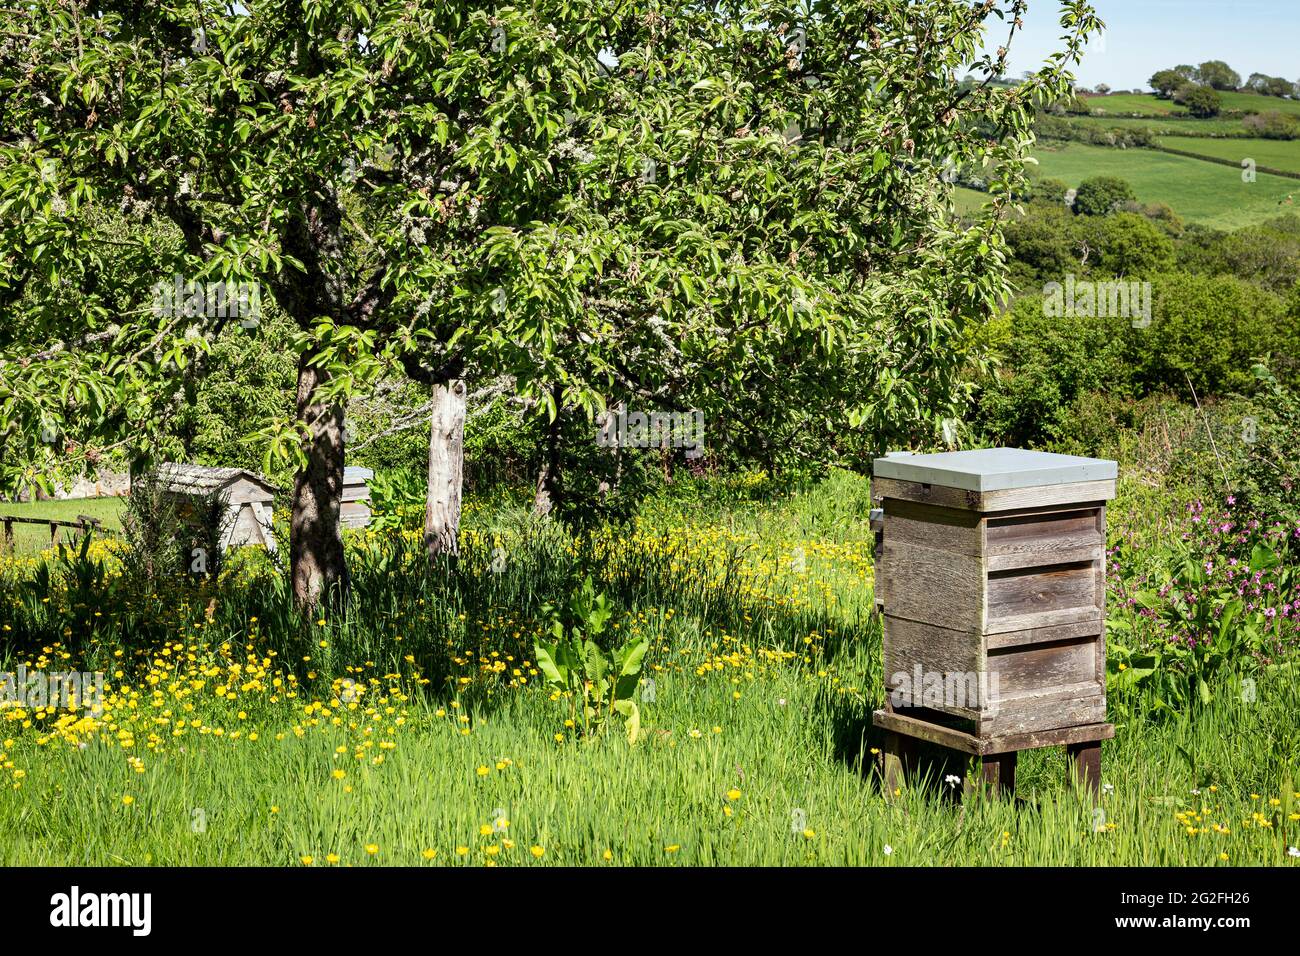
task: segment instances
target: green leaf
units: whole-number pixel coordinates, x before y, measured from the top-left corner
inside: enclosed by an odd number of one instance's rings
[[[593,640],[587,639],[583,647],[583,663],[587,679],[594,684],[603,680],[605,675],[611,668],[605,653]]]
[[[563,668],[558,661],[558,647],[556,643],[547,643],[537,642],[534,648],[534,654],[539,668],[548,681],[562,687],[567,687],[567,668]]]
[[[620,699],[614,703],[614,709],[626,719],[625,727],[629,744],[635,744],[640,734],[641,723],[639,709],[635,701],[630,699]]]
[[[1261,543],[1255,543],[1250,560],[1250,571],[1255,572],[1276,567],[1280,560],[1275,552]]]
[[[643,637],[636,640],[627,642],[616,652],[615,656],[620,676],[635,676],[640,673],[644,658],[649,649],[649,638]]]

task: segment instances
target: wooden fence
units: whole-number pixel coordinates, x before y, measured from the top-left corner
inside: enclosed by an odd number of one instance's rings
[[[58,529],[62,527],[77,529],[87,534],[97,531],[104,533],[114,533],[102,527],[102,519],[80,514],[73,521],[0,515],[0,520],[3,524],[3,546],[5,550],[13,550],[13,523],[44,525],[49,526],[51,546],[57,543]]]

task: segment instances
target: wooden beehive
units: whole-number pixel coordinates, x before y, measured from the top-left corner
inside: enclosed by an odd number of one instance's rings
[[[224,497],[226,503],[221,543],[223,550],[244,545],[262,545],[272,552],[277,548],[272,530],[273,502],[278,489],[256,473],[238,468],[224,468],[163,462],[157,469],[157,475],[168,495],[181,500],[186,507],[191,507],[194,499],[215,493]]]
[[[883,544],[876,582],[884,619],[883,649],[888,711],[985,740],[1103,724],[1106,720],[1104,614],[1105,578],[1105,506],[1115,493],[1116,464],[1111,461],[1002,448],[934,454],[892,454],[875,461],[872,494],[883,506]]]
[[[345,467],[343,489],[341,497],[340,519],[342,526],[350,528],[362,528],[367,526],[371,520],[370,495],[367,484],[374,474],[372,469],[354,466]]]

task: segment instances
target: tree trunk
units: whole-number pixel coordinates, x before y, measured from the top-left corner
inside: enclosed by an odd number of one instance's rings
[[[464,429],[466,417],[466,385],[461,379],[434,386],[428,464],[427,498],[424,539],[429,558],[433,560],[439,555],[459,555],[458,534],[461,511],[464,447]]]
[[[547,444],[544,459],[538,473],[534,503],[534,514],[540,517],[549,515],[559,501],[560,493],[559,483],[560,477],[560,423],[558,401],[556,418],[549,423],[547,433]]]
[[[308,426],[307,465],[295,478],[292,506],[290,560],[295,603],[305,610],[314,610],[323,598],[346,599],[348,576],[339,524],[344,465],[343,412],[341,406],[320,402],[316,396],[317,388],[329,380],[329,372],[308,365],[308,354],[299,361],[296,407],[298,420]]]

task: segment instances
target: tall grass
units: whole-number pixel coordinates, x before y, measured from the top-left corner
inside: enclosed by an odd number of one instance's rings
[[[98,568],[14,565],[0,572],[0,668],[94,666],[110,674],[112,706],[99,727],[70,725],[70,715],[0,708],[0,864],[334,864],[579,865],[1295,864],[1300,702],[1295,680],[1259,673],[1248,695],[1237,672],[1224,672],[1210,704],[1180,713],[1157,710],[1141,688],[1112,699],[1121,724],[1104,751],[1105,792],[1097,809],[1068,785],[1064,755],[1051,749],[1022,754],[1016,801],[959,796],[947,777],[972,771],[963,760],[936,754],[894,800],[880,790],[872,712],[883,701],[879,620],[873,615],[866,483],[840,476],[816,487],[783,491],[761,481],[685,488],[647,508],[637,524],[577,536],[505,508],[471,512],[460,558],[429,569],[413,535],[359,535],[349,540],[354,589],[349,606],[306,623],[297,616],[279,568],[247,554],[218,582],[178,582],[165,601],[145,602],[107,554]],[[585,739],[566,723],[571,707],[543,690],[530,658],[547,604],[561,600],[589,573],[619,609],[610,639],[633,633],[652,638],[641,695],[642,739],[632,746],[615,730]]]

